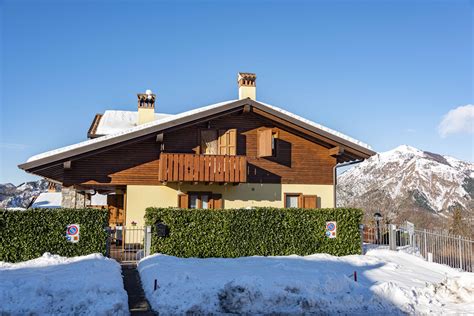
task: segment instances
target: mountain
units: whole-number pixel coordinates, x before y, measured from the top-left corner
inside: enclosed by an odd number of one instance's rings
[[[18,186],[16,186],[10,183],[4,184],[0,184],[0,209],[5,208],[27,208],[35,197],[37,197],[40,193],[48,191],[48,181],[41,179],[41,180],[23,183]]]
[[[390,218],[396,218],[403,214],[407,217],[410,213],[423,212],[439,217],[446,217],[450,211],[457,207],[474,217],[474,163],[459,160],[454,158],[420,150],[406,145],[402,145],[392,150],[375,155],[343,173],[338,177],[337,192],[338,206],[346,206],[359,207],[365,209],[367,214],[379,211]]]

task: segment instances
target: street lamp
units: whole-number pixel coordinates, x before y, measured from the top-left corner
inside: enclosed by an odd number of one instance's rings
[[[383,217],[379,212],[375,212],[377,213],[374,213],[374,219],[376,223],[376,231],[377,229],[376,238],[376,244],[380,244],[380,238],[381,240],[380,231],[380,222],[383,218]]]

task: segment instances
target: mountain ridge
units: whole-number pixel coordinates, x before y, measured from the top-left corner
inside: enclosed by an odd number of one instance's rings
[[[460,208],[470,214],[473,214],[474,184],[474,163],[464,161],[450,156],[424,151],[408,145],[401,145],[393,149],[373,156],[341,174],[338,178],[337,190],[338,206],[360,207],[370,212],[381,211],[392,218],[404,212],[417,211],[428,211],[433,215],[445,217],[455,208]]]

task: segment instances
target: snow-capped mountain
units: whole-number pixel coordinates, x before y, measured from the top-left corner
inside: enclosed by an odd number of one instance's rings
[[[442,214],[457,206],[472,213],[474,208],[474,163],[463,161],[450,157],[424,151],[406,145],[402,145],[392,150],[377,154],[343,173],[338,177],[337,194],[338,206],[351,206],[364,208],[368,211],[380,210],[386,213],[395,213],[426,210],[436,214]]]
[[[39,194],[48,190],[48,182],[44,179],[36,181],[22,183],[18,187],[10,183],[4,184],[0,184],[0,208],[27,208],[30,204],[34,198],[36,198]]]

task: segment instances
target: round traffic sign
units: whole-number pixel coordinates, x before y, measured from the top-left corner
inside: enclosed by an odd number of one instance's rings
[[[327,230],[331,231],[335,230],[336,227],[334,223],[330,222],[332,223],[328,223],[327,226]]]
[[[68,227],[67,232],[70,235],[76,235],[78,232],[78,227],[74,225],[72,225]]]

